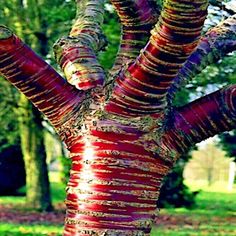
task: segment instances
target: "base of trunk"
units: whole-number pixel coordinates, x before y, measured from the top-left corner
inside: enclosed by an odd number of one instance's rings
[[[69,148],[72,164],[69,183],[67,189],[67,197],[66,201],[67,209],[66,221],[64,233],[65,236],[80,235],[112,235],[133,236],[150,235],[153,220],[156,214],[157,201],[162,180],[169,170],[170,164],[163,160],[156,154],[148,150],[147,145],[153,145],[145,139],[145,133],[134,128],[102,120],[97,126],[95,130],[91,130],[77,138],[74,144]]]

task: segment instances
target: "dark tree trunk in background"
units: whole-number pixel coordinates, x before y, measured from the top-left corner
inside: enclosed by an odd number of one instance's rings
[[[46,161],[46,155],[44,141],[44,134],[41,115],[29,102],[27,98],[22,94],[21,94],[19,102],[18,116],[19,122],[21,141],[21,147],[25,165],[26,175],[26,203],[28,207],[39,210],[44,211],[48,211],[52,210],[51,198],[47,164]]]
[[[52,205],[48,175],[48,170],[46,162],[46,154],[44,142],[44,128],[42,124],[43,119],[39,112],[35,109],[23,95],[21,95],[17,106],[19,107],[18,114],[19,115],[18,119],[20,130],[21,147],[24,161],[25,161],[26,179],[26,202],[27,206],[42,211],[52,210]],[[48,45],[47,30],[47,24],[42,16],[42,8],[37,6],[38,1],[33,0],[31,1],[13,1],[15,2],[8,1],[11,11],[10,18],[3,10],[3,18],[1,22],[8,22],[14,25],[16,29],[16,33],[23,37],[26,43],[28,43],[33,48],[38,51],[41,56],[46,57],[49,49]],[[12,21],[14,18],[18,22],[16,27]],[[17,10],[13,12],[12,8]],[[41,5],[45,2],[41,1]],[[23,32],[31,32],[26,34]]]
[[[17,195],[22,194],[18,191],[21,187],[25,186],[25,180],[26,178],[24,164],[22,153],[19,145],[15,144],[17,145],[12,145],[7,147],[7,148],[2,149],[0,155],[0,195]]]

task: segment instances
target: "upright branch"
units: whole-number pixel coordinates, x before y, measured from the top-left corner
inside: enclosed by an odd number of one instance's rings
[[[231,130],[235,128],[236,122],[236,85],[231,85],[218,91],[196,100],[188,104],[173,111],[172,116],[172,121],[166,131],[162,139],[162,143],[164,143],[168,146],[170,150],[173,149],[177,150],[180,153],[182,153],[195,144],[222,132]]]
[[[165,0],[162,12],[158,22],[155,27],[151,32],[151,36],[149,41],[136,60],[129,65],[128,68],[123,70],[118,76],[112,96],[106,108],[110,112],[117,114],[122,114],[126,116],[136,116],[141,114],[160,113],[165,110],[167,102],[166,96],[168,90],[182,65],[197,46],[200,36],[202,27],[206,16],[207,0],[197,0],[193,1],[187,0],[178,1],[170,0]]]
[[[25,94],[28,99],[32,101],[37,108],[44,113],[57,130],[77,112],[84,97],[84,93],[77,90],[70,85],[49,65],[38,56],[16,36],[7,28],[3,26],[0,26],[0,73],[5,77],[16,87],[23,93]]]
[[[99,86],[103,86],[105,78],[105,74],[103,69],[99,63],[97,59],[96,53],[104,48],[106,44],[106,39],[102,32],[101,26],[103,22],[104,6],[103,8],[104,0],[77,0],[77,14],[75,22],[70,32],[68,37],[64,37],[57,41],[54,47],[55,56],[58,63],[61,67],[64,72],[67,79],[69,83],[73,85],[77,88],[81,90],[85,90]]]
[[[133,60],[139,55],[140,51],[146,44],[150,35],[150,31],[153,27],[157,21],[159,14],[160,10],[160,6],[157,6],[155,0],[142,1],[144,0],[130,0],[126,1],[118,0],[111,0],[112,5],[113,4],[120,19],[121,25],[122,26],[121,39],[119,51],[112,69],[110,74],[114,74],[118,72],[124,64],[131,60]]]
[[[201,38],[200,42],[196,50],[188,59],[184,65],[179,72],[174,81],[168,92],[168,99],[171,103],[173,100],[175,94],[185,83],[189,81],[193,78],[209,65],[216,62],[221,58],[225,56],[230,52],[234,51],[236,48],[236,14],[235,14],[208,31],[205,36]]]

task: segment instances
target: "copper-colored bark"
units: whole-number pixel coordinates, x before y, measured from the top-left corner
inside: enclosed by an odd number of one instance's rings
[[[67,211],[64,234],[68,236],[79,235],[134,235],[149,235],[156,209],[156,205],[162,180],[181,153],[188,147],[214,134],[231,129],[235,126],[235,86],[229,87],[173,111],[166,102],[169,89],[176,80],[179,71],[197,46],[206,14],[207,0],[166,0],[158,22],[150,35],[147,31],[151,28],[159,12],[153,6],[153,1],[134,0],[124,1],[112,1],[120,17],[123,29],[120,52],[110,76],[106,82],[105,74],[97,59],[96,54],[101,48],[104,42],[101,30],[103,0],[78,0],[78,11],[77,20],[71,31],[71,37],[60,40],[56,47],[57,58],[68,79],[77,89],[71,86],[48,65],[35,54],[5,27],[0,27],[0,72],[35,104],[49,119],[67,146],[72,162],[71,174],[67,189]],[[172,117],[165,114],[172,110]],[[146,45],[144,40],[150,37]],[[98,17],[93,22],[93,15]],[[139,53],[141,47],[145,48]]]

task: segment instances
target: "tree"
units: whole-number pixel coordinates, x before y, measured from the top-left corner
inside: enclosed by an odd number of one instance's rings
[[[46,160],[46,155],[44,143],[44,130],[42,124],[42,117],[38,110],[32,107],[32,104],[28,101],[22,93],[18,98],[15,104],[15,113],[17,117],[17,122],[20,135],[21,151],[22,152],[25,165],[26,175],[26,201],[28,207],[43,211],[52,209],[50,190]],[[41,15],[40,8],[36,8],[36,4],[32,2],[25,2],[12,0],[2,6],[1,21],[13,26],[18,34],[35,49],[38,49],[39,54],[45,57],[47,53],[47,38],[44,34],[45,30],[45,25],[40,16]],[[11,13],[13,5],[17,7],[18,11],[14,13]],[[27,18],[35,19],[26,26]],[[26,30],[31,31],[31,35],[23,34]],[[15,23],[10,21],[11,18],[15,19]],[[17,22],[17,26],[13,25]]]
[[[1,100],[0,107],[0,128],[1,126],[0,133],[0,153],[4,149],[17,144],[19,145],[19,132],[18,123],[14,115],[16,114],[15,109],[17,103],[16,100],[15,91],[14,93],[15,88],[9,85],[8,81],[6,81],[1,79],[0,82],[0,86],[5,88],[0,90],[0,96]]]
[[[55,128],[69,150],[72,163],[66,201],[67,213],[65,222],[64,235],[149,235],[156,208],[156,203],[163,178],[173,166],[178,157],[196,143],[218,133],[234,128],[236,123],[235,108],[235,99],[236,85],[231,85],[181,107],[173,107],[172,101],[176,91],[180,88],[183,81],[193,77],[206,66],[235,49],[235,15],[226,20],[216,27],[210,30],[200,39],[201,31],[207,12],[207,0],[165,0],[160,14],[159,8],[154,1],[118,1],[111,1],[119,15],[122,26],[122,32],[120,48],[113,67],[107,76],[97,60],[97,53],[104,48],[106,41],[101,28],[103,17],[103,0],[83,0],[77,2],[77,17],[68,37],[61,38],[54,46],[57,61],[63,70],[68,82],[63,79],[56,71],[39,57],[5,26],[0,27],[0,72],[35,104],[38,109],[42,111]]]
[[[0,22],[9,26],[27,43],[42,56],[48,60],[50,60],[50,56],[49,45],[53,43],[56,39],[55,37],[69,30],[68,19],[71,21],[73,13],[75,13],[75,10],[70,11],[74,5],[72,2],[61,0],[50,1],[46,0],[39,0],[41,1],[31,0],[22,1],[16,0],[10,0],[1,4],[0,13]],[[15,116],[5,111],[1,117],[1,121],[7,121],[2,125],[5,129],[7,123],[17,127],[20,131],[21,143],[21,147],[24,157],[27,175],[26,201],[28,207],[40,210],[51,210],[52,208],[49,184],[48,174],[46,162],[45,141],[45,130],[42,125],[43,119],[38,110],[33,108],[23,94],[19,96],[15,95],[16,99],[14,112]],[[8,96],[4,95],[7,94],[6,82],[5,82],[3,91],[4,94],[0,92],[1,100],[10,100]],[[2,135],[4,138],[13,137],[13,132],[8,131],[7,135]],[[55,26],[59,23],[62,22],[66,26],[62,29]],[[12,121],[14,116],[18,117],[17,121]],[[1,106],[2,104],[6,107],[5,102],[1,101]],[[11,140],[11,144],[13,142],[16,140]],[[13,105],[9,108],[12,109]]]
[[[231,190],[233,189],[234,181],[235,183],[236,169],[236,164],[235,166],[236,160],[236,147],[235,143],[236,137],[236,131],[235,129],[230,132],[226,132],[221,134],[219,137],[220,137],[219,146],[226,152],[228,156],[232,158],[232,160],[229,166],[229,178],[228,189]]]
[[[208,185],[209,186],[213,184],[217,181],[222,181],[226,180],[226,179],[228,168],[230,161],[227,157],[225,152],[218,148],[218,147],[213,143],[217,141],[213,139],[214,140],[208,140],[207,144],[201,145],[200,144],[198,150],[192,152],[192,158],[187,165],[185,172],[185,176],[187,176],[193,180],[205,180]],[[221,167],[219,170],[219,166]]]

